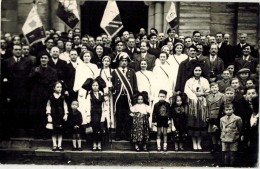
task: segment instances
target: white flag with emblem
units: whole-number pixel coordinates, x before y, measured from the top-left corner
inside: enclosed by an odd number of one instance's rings
[[[32,44],[41,40],[44,38],[45,38],[45,33],[43,25],[37,11],[37,5],[34,4],[22,28],[22,31],[25,37],[29,43],[30,44]]]
[[[108,0],[108,2],[103,15],[100,25],[102,29],[106,32],[108,36],[113,37],[123,28],[122,20],[121,19],[119,10],[115,1],[116,0]]]
[[[174,28],[174,27],[178,25],[177,20],[177,15],[175,2],[172,2],[169,10],[166,16],[166,20],[170,25],[170,26]]]

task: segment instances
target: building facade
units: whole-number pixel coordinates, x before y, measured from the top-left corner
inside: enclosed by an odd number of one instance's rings
[[[214,34],[218,32],[229,33],[231,36],[231,44],[237,43],[238,35],[239,33],[243,32],[248,34],[249,43],[257,46],[260,35],[259,21],[260,13],[259,11],[260,7],[259,3],[218,2],[176,2],[179,25],[177,29],[178,33],[185,36],[191,36],[193,31],[197,30],[201,31],[203,35]],[[170,7],[171,2],[155,1],[146,1],[142,2],[132,1],[117,1],[124,26],[124,30],[128,30],[132,32],[137,33],[140,27],[144,27],[148,30],[153,27],[157,29],[160,32],[165,32],[169,26],[166,21],[165,18]],[[1,31],[4,33],[9,32],[13,34],[21,34],[21,29],[32,6],[34,0],[2,0],[1,21]],[[81,28],[84,35],[86,33],[94,36],[103,32],[99,25],[107,2],[105,1],[99,1],[77,0],[79,11],[81,18],[81,23],[77,27]],[[62,31],[66,31],[69,29],[56,15],[56,10],[59,2],[55,0],[38,0],[38,12],[46,29],[54,28]]]

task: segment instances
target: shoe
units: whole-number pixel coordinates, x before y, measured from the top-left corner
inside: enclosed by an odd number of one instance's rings
[[[78,149],[74,147],[73,146],[72,151],[76,151]]]
[[[100,147],[99,146],[97,150],[99,151],[102,151],[102,148]]]
[[[82,148],[81,147],[76,150],[81,151],[82,151]]]
[[[182,147],[179,148],[180,151],[184,151],[184,148]]]
[[[167,152],[167,147],[164,147],[163,150],[165,152]]]
[[[137,147],[135,148],[136,152],[140,152],[140,151],[139,147]]]
[[[178,151],[180,149],[176,148],[175,147],[175,151]]]
[[[161,147],[157,147],[157,151],[160,152],[161,151]]]
[[[52,151],[57,151],[58,150],[56,146],[53,146]]]
[[[96,151],[97,149],[98,148],[94,147],[93,146],[92,151]]]
[[[61,147],[58,147],[58,151],[63,151],[65,150]]]

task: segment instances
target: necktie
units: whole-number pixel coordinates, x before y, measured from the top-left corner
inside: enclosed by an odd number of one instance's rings
[[[123,68],[122,70],[125,75],[125,69]]]

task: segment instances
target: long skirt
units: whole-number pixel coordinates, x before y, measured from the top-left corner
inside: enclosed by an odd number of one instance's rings
[[[131,138],[133,143],[140,142],[145,143],[149,141],[149,122],[148,118],[150,118],[146,115],[142,116],[141,117],[139,113],[136,113],[134,117],[133,116],[133,121],[131,133]]]

